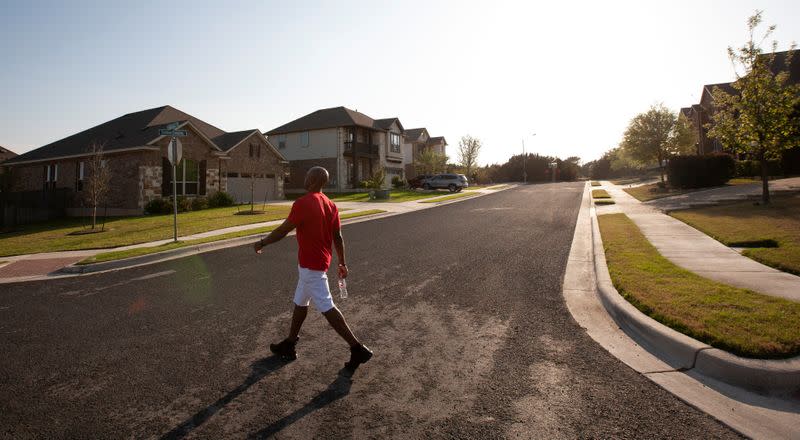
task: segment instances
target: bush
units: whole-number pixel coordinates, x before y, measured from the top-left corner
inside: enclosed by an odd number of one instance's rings
[[[405,182],[402,178],[398,176],[394,176],[391,182],[394,187],[394,188],[399,189],[404,187],[405,186]]]
[[[723,185],[726,182],[733,176],[736,168],[734,158],[727,154],[711,154],[713,155],[696,156],[698,155],[676,156],[671,158],[668,163],[667,170],[669,185],[676,188],[697,188]]]
[[[735,177],[761,177],[761,162],[757,160],[743,160],[736,162],[736,166]],[[768,176],[776,176],[783,175],[784,169],[785,168],[781,160],[768,160],[767,163]]]
[[[192,201],[185,196],[178,196],[177,198],[177,202],[178,212],[184,212],[191,211],[192,209]]]
[[[206,209],[209,207],[208,199],[205,197],[197,197],[191,200],[191,210],[196,211]]]
[[[172,212],[172,204],[170,199],[166,198],[160,198],[149,201],[145,207],[145,212],[151,214],[166,214]]]
[[[214,208],[215,207],[222,207],[233,206],[235,202],[234,198],[229,194],[223,191],[218,191],[208,197],[207,201],[208,207]]]

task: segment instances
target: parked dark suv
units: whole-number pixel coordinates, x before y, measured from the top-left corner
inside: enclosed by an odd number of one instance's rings
[[[451,192],[459,192],[464,188],[469,186],[467,177],[462,174],[440,174],[424,181],[423,186],[424,189],[447,189]]]
[[[408,184],[410,188],[421,188],[426,180],[431,178],[434,176],[430,174],[422,174],[408,180]]]

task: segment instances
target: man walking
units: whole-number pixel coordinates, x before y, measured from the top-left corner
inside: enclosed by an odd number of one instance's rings
[[[355,337],[338,308],[334,305],[328,284],[327,271],[331,261],[333,244],[338,257],[338,276],[345,279],[348,274],[343,239],[340,228],[340,220],[337,207],[321,191],[328,181],[329,175],[326,169],[321,167],[313,167],[307,173],[303,184],[308,193],[295,201],[287,219],[267,236],[255,244],[255,251],[260,255],[265,246],[279,241],[295,228],[298,245],[298,263],[299,278],[294,297],[294,307],[289,336],[284,340],[276,344],[270,344],[270,351],[288,360],[293,360],[297,357],[295,348],[299,337],[299,332],[307,314],[309,303],[313,302],[316,309],[323,314],[329,323],[342,338],[350,345],[351,359],[344,365],[352,370],[372,358],[372,351],[364,345]]]

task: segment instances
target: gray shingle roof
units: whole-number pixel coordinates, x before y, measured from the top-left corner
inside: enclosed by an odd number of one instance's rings
[[[401,123],[397,117],[387,118],[375,120],[375,128],[386,130],[390,129],[392,124],[396,121],[401,131],[403,131],[403,127]]]
[[[182,123],[188,121],[204,135],[211,140],[224,151],[236,144],[236,140],[241,140],[244,133],[248,135],[256,130],[251,130],[233,133],[228,133],[212,125],[170,106],[163,106],[127,114],[122,116],[20,155],[4,163],[9,164],[84,154],[92,143],[102,144],[105,152],[144,146],[151,142],[159,136],[158,130],[168,124],[174,122]],[[217,144],[216,139],[220,140],[223,145]]]
[[[255,132],[258,132],[258,130],[247,130],[243,131],[227,133],[223,134],[212,139],[212,140],[218,147],[224,151],[227,151]]]
[[[273,135],[294,132],[348,126],[357,126],[369,128],[374,128],[375,124],[375,120],[362,113],[341,106],[339,107],[321,109],[301,117],[267,132],[266,135]]]
[[[412,129],[409,129],[404,131],[404,135],[408,140],[413,142],[418,140],[419,138],[426,129],[424,128],[416,128]]]

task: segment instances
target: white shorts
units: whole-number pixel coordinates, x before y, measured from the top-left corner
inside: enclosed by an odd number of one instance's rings
[[[324,271],[319,271],[303,268],[298,265],[299,277],[294,299],[295,304],[302,307],[307,307],[312,300],[315,308],[320,312],[324,313],[332,309],[334,306],[333,300],[329,289],[327,273]]]

